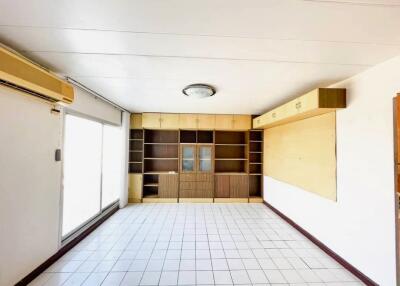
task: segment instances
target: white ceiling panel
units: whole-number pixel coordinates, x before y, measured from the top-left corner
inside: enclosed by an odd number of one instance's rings
[[[81,0],[31,0],[0,0],[0,41],[23,53],[60,74],[72,77],[117,103],[133,111],[240,113],[258,113],[313,88],[328,85],[356,74],[374,65],[400,54],[400,0],[252,0],[248,1],[232,0],[172,1],[150,0]],[[199,82],[212,84],[218,89],[215,97],[202,100],[195,100],[184,97],[180,91],[187,85]]]
[[[400,43],[400,35],[393,32],[398,30],[400,22],[398,15],[400,7],[391,5],[345,5],[346,1],[336,1],[268,0],[201,0],[171,0],[167,1],[157,0],[87,0],[83,1],[75,0],[12,0],[0,0],[0,25],[12,25],[58,27],[162,33],[174,33],[181,34],[279,38],[277,39],[328,40],[366,42]]]
[[[241,61],[183,58],[159,58],[119,55],[97,55],[50,53],[32,53],[31,55],[40,62],[48,61],[54,64],[53,70],[58,72],[62,71],[86,85],[90,87],[95,87],[97,91],[119,104],[131,110],[174,112],[202,112],[225,113],[251,113],[255,114],[265,111],[265,107],[272,106],[317,86],[325,86],[361,71],[365,67],[345,65],[332,65],[285,63],[268,63],[253,61]],[[187,83],[206,82],[212,83],[217,89],[217,96],[204,100],[194,100],[185,98],[181,92]]]
[[[329,64],[373,65],[396,55],[400,53],[400,45],[388,45],[334,42],[309,41],[251,38],[245,38],[206,36],[172,35],[162,34],[150,34],[123,32],[111,32],[87,30],[39,28],[0,27],[1,39],[24,52],[25,42],[30,43],[26,52],[41,51],[72,53],[121,55],[140,55],[164,57],[181,57],[244,60],[298,62]]]

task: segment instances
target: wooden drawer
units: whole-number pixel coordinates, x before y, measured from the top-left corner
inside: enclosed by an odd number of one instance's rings
[[[180,182],[192,182],[196,181],[196,174],[183,174],[181,173],[179,177],[180,177]]]
[[[180,189],[193,189],[195,188],[195,184],[197,183],[193,182],[182,182],[181,180],[180,185]]]
[[[213,182],[213,178],[214,176],[215,175],[211,174],[198,173],[196,176],[196,181],[201,182]]]
[[[195,190],[193,189],[180,189],[179,192],[179,197],[182,198],[191,198],[195,197]]]

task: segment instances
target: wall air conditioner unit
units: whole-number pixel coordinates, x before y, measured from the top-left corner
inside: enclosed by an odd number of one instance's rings
[[[0,84],[14,88],[52,102],[62,102],[70,104],[74,99],[74,91],[72,85],[60,79],[46,70],[34,64],[28,60],[0,46]]]

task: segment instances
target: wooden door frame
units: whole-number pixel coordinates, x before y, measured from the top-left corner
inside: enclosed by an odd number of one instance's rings
[[[398,150],[400,147],[400,137],[399,139],[400,133],[400,93],[397,93],[396,97],[393,98],[393,130],[394,152],[394,161],[393,159],[394,167],[394,192],[395,200],[394,198],[395,206],[395,240],[396,262],[396,279],[398,284],[400,281],[400,264],[399,266],[400,258],[400,242],[399,244],[400,237],[399,232],[400,228],[399,217],[399,196],[397,195],[397,191],[400,186],[398,182],[398,173],[400,173],[400,160],[398,160],[400,155]]]

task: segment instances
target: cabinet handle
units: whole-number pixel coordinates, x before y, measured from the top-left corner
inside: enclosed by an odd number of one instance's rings
[[[295,107],[296,105],[296,109],[300,109],[301,107],[301,102],[297,102],[299,103],[296,103]]]
[[[272,114],[272,118],[276,118],[276,113],[274,111]]]

